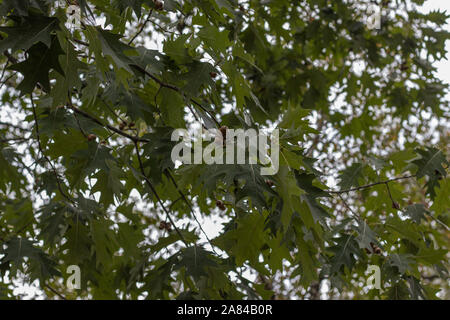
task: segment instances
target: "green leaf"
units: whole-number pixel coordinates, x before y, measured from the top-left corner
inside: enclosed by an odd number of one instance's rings
[[[412,255],[408,254],[391,254],[389,257],[389,263],[394,266],[397,267],[400,273],[403,274],[408,270],[410,270],[410,265],[411,265],[413,261],[412,259]]]
[[[52,261],[46,253],[34,245],[34,242],[23,238],[15,237],[7,242],[6,243],[6,249],[2,250],[2,254],[5,254],[0,261],[0,265],[4,263],[10,262],[14,264],[14,267],[19,268],[24,261],[24,258],[28,258],[29,270],[27,270],[31,275],[31,280],[37,279],[44,280],[54,276],[61,276],[60,272],[56,268],[56,262]]]
[[[91,259],[91,247],[93,243],[92,239],[89,236],[89,228],[84,225],[80,217],[77,215],[74,223],[71,223],[65,235],[66,241],[63,246],[62,245],[63,250],[67,250],[67,255],[64,257],[68,264],[73,264],[78,265],[82,263]]]
[[[241,218],[237,221],[238,225],[236,229],[231,230],[213,240],[214,243],[224,250],[230,253],[235,257],[236,265],[240,266],[246,261],[248,260],[252,263],[256,263],[262,247],[265,243],[264,220],[261,215],[253,213],[254,214],[248,214]]]
[[[405,214],[406,214],[414,221],[419,224],[422,219],[425,220],[425,215],[429,213],[428,212],[423,204],[414,204],[406,207]]]
[[[315,200],[313,196],[307,195],[302,195],[301,197],[302,201],[305,201],[309,208],[315,223],[320,222],[324,225],[326,225],[325,220],[325,218],[329,217],[329,213],[325,210],[323,206]]]
[[[8,34],[8,37],[0,42],[0,52],[10,49],[14,52],[20,49],[27,50],[35,44],[41,42],[48,47],[52,46],[53,40],[52,32],[59,30],[59,22],[57,18],[40,15],[30,15],[25,18],[21,19],[21,23],[13,27],[0,27],[0,32],[4,32]]]
[[[14,16],[26,16],[28,15],[29,7],[29,3],[28,1],[20,0],[10,0],[6,1],[3,1],[0,5],[0,15],[5,16],[9,14],[13,15]]]
[[[107,268],[112,264],[114,254],[118,248],[117,238],[114,231],[109,228],[113,223],[105,220],[101,221],[93,220],[91,223],[91,232],[93,241],[95,245],[96,251],[96,265],[99,266],[100,264]]]
[[[358,180],[362,175],[362,171],[364,167],[364,164],[360,163],[354,163],[353,165],[343,171],[340,176],[340,180],[339,185],[342,190],[346,190],[351,188],[355,186],[355,187],[359,186]]]
[[[428,178],[427,188],[427,192],[433,200],[436,194],[435,188],[438,184],[438,180],[446,176],[446,172],[442,164],[450,165],[441,151],[435,148],[429,148],[424,150],[420,149],[416,149],[416,152],[421,156],[411,163],[415,164],[418,168],[416,174],[419,179],[422,177],[427,176]]]
[[[316,186],[313,185],[313,180],[317,177],[313,174],[309,174],[296,171],[295,174],[298,186],[306,192],[306,193],[314,198],[321,197],[329,197],[330,195],[325,191]]]
[[[183,237],[183,239],[181,239],[178,233],[179,232],[172,232],[169,236],[160,238],[157,243],[151,246],[151,252],[158,252],[161,250],[178,241],[184,240],[188,242],[189,243],[195,243],[199,238],[196,234],[195,232],[183,229],[179,229],[179,231]]]
[[[440,174],[445,176],[445,170],[441,164],[449,164],[445,157],[441,151],[435,148],[429,148],[424,150],[420,149],[415,150],[421,157],[412,162],[419,168],[416,173],[418,178],[425,176],[433,177]]]
[[[177,255],[179,258],[178,262],[174,266],[175,269],[185,267],[187,274],[197,279],[203,276],[208,276],[208,268],[218,268],[219,266],[216,261],[214,257],[207,251],[202,247],[194,245],[183,249]]]
[[[64,54],[56,36],[52,38],[51,44],[49,47],[40,42],[32,46],[28,51],[28,59],[20,63],[12,65],[9,69],[17,71],[23,74],[24,80],[18,85],[17,89],[21,91],[21,94],[31,93],[37,84],[42,85],[43,89],[48,92],[50,91],[49,72],[52,68],[64,76],[64,72],[60,64],[58,56]]]
[[[167,39],[164,44],[164,52],[178,64],[187,64],[192,62],[192,58],[189,54],[188,50],[185,45],[189,35],[182,35],[175,40]]]
[[[375,233],[367,224],[364,220],[358,220],[358,226],[354,229],[358,232],[358,236],[356,237],[356,241],[358,242],[360,249],[365,248],[371,251],[373,251],[371,243],[372,244],[378,244],[377,237]]]
[[[210,73],[214,71],[214,67],[211,64],[204,62],[195,61],[187,65],[189,71],[183,74],[181,78],[187,82],[181,89],[186,92],[191,96],[195,96],[203,86],[210,86],[214,85],[212,78]]]
[[[297,237],[297,242],[299,251],[298,255],[299,259],[299,269],[298,271],[301,277],[300,282],[302,285],[309,286],[312,281],[317,280],[317,271],[314,256],[314,252],[309,248],[308,243],[304,241],[302,236]]]
[[[358,244],[355,240],[354,236],[350,235],[345,235],[333,240],[337,244],[333,246],[328,249],[335,254],[330,258],[331,268],[331,273],[334,273],[341,269],[342,266],[346,266],[351,271],[356,261],[356,257],[360,256],[360,250]]]
[[[450,178],[448,177],[439,181],[439,187],[436,192],[436,196],[434,199],[432,207],[431,205],[431,210],[432,210],[437,213],[437,215],[447,212],[450,212],[450,202],[447,200],[450,199]]]
[[[140,18],[141,17],[142,7],[144,0],[114,0],[114,1],[113,5],[117,7],[120,11],[121,13],[127,9],[128,7],[132,8],[138,18]]]
[[[396,283],[387,291],[387,299],[392,300],[402,300],[409,299],[410,297],[408,288],[403,281],[400,281]]]
[[[225,53],[226,49],[231,45],[231,43],[228,38],[229,31],[226,30],[221,32],[215,27],[211,26],[203,27],[198,33],[198,35],[216,54],[220,55],[220,53]]]
[[[65,56],[59,57],[59,61],[61,64],[63,72],[61,75],[56,75],[56,83],[52,90],[51,94],[53,98],[53,106],[65,105],[68,101],[69,94],[72,88],[76,88],[79,92],[80,91],[82,84],[80,77],[80,72],[87,69],[87,65],[79,60],[77,56],[78,53],[70,42],[64,39],[64,43]]]

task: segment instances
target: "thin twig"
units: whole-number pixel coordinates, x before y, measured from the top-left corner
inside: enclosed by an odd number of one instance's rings
[[[395,207],[395,209],[398,209],[398,205],[396,201],[394,199],[391,193],[389,186],[389,182],[385,182],[386,187],[390,198],[392,203],[393,207]]]
[[[103,98],[99,97],[99,98],[104,104],[107,108],[115,117],[119,119],[124,123],[126,124],[127,122],[126,120],[122,118],[119,114],[115,112],[112,108]]]
[[[5,65],[0,76],[0,81],[2,80],[4,75],[5,75],[7,68],[8,68],[9,60],[8,60]]]
[[[128,43],[128,45],[131,45],[134,40],[142,33],[145,27],[150,20],[151,16],[153,12],[153,8],[152,8],[149,13],[145,21],[142,25],[138,32],[134,35]]]
[[[3,81],[2,81],[0,85],[0,89],[12,78],[18,73],[16,72],[13,73],[9,76]]]
[[[46,287],[52,292],[59,297],[64,300],[68,300],[67,299],[64,295],[60,293],[49,285],[47,284],[45,284],[45,288]]]
[[[25,142],[29,140],[29,138],[21,137],[16,137],[14,138],[10,138],[0,139],[0,143],[5,143],[14,142],[16,143]]]
[[[344,204],[345,208],[346,206],[348,210],[356,217],[360,220],[361,220],[361,216],[351,208],[341,194],[338,194],[338,195]]]
[[[71,105],[70,103],[69,108],[75,112],[89,119],[103,127],[107,128],[112,131],[133,141],[134,142],[149,142],[149,140],[147,139],[141,138],[134,136],[131,135],[123,131],[108,124],[103,123],[102,121],[98,119],[94,116],[76,107],[72,104]]]
[[[0,125],[5,125],[3,126],[9,127],[25,132],[29,132],[30,130],[25,128],[19,127],[21,126],[16,125],[6,122],[0,121]]]
[[[42,147],[40,139],[39,125],[38,122],[36,110],[32,94],[30,94],[30,98],[33,112],[33,115],[35,122],[37,139],[39,150],[42,155],[51,167],[56,179],[58,189],[63,197],[67,199],[69,202],[74,203],[74,202],[62,189],[62,188],[58,173],[57,173],[56,169],[51,161],[45,154]]]
[[[139,141],[133,140],[134,142],[138,160],[141,173],[145,181],[150,188],[152,192],[155,196],[156,197],[158,202],[162,208],[170,222],[179,236],[182,242],[188,247],[188,243],[175,224],[169,212],[166,208],[163,202],[152,183],[151,182],[146,175],[140,154],[138,142]]]
[[[73,41],[81,45],[85,46],[89,46],[89,43],[78,39],[72,38],[74,39],[70,39]]]
[[[197,218],[192,205],[190,202],[181,190],[178,185],[170,171],[166,171],[166,174],[172,182],[177,190],[181,197],[188,206],[194,219],[197,223],[201,231],[204,235],[208,242],[211,247],[212,250],[217,256],[218,254],[215,250],[213,245],[212,242],[203,228],[200,222]]]
[[[432,216],[431,214],[428,214],[429,217],[434,220],[438,223],[445,227],[446,230],[449,231],[450,231],[450,228],[443,222],[437,218]]]

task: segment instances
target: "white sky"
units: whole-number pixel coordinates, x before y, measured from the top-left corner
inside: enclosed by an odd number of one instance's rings
[[[424,12],[428,12],[432,10],[445,10],[450,13],[450,0],[429,0],[425,2],[424,7]],[[438,69],[438,76],[447,83],[450,83],[450,64],[449,60],[450,55],[447,52],[447,59],[436,63],[435,65]],[[450,49],[450,43],[448,40],[446,47],[448,52]],[[448,31],[450,31],[450,25],[447,24],[446,29]]]

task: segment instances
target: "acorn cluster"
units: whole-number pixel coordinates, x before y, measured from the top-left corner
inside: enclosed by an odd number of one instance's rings
[[[153,0],[154,6],[155,4],[155,9],[158,10],[163,10],[164,6],[163,2],[159,0]]]
[[[123,121],[123,122],[120,123],[119,128],[121,130],[123,130],[127,128],[131,129],[134,128],[135,124],[134,122],[127,123]]]
[[[226,209],[226,208],[223,201],[219,200],[217,200],[216,203],[216,205],[220,210],[225,211]]]
[[[372,242],[370,242],[370,245],[372,249],[372,252],[369,249],[365,248],[367,254],[371,254],[373,251],[373,253],[378,254],[378,255],[382,253],[381,247],[380,249],[376,244],[375,244]]]

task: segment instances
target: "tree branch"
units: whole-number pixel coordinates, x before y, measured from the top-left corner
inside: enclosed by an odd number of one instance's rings
[[[152,8],[149,13],[146,20],[145,21],[139,30],[131,39],[128,43],[128,45],[131,45],[134,40],[142,33],[145,27],[150,20],[151,16],[153,12],[153,8]]]
[[[134,142],[149,142],[149,140],[147,139],[140,138],[136,136],[133,136],[115,127],[108,124],[103,123],[101,120],[90,114],[74,106],[74,105],[70,103],[69,108],[74,111],[74,112],[83,116],[84,117],[89,119],[103,127],[107,128],[116,133],[133,141]]]
[[[166,174],[172,182],[175,187],[183,200],[188,206],[191,212],[192,216],[197,223],[201,231],[204,235],[208,242],[211,247],[212,251],[217,255],[219,256],[217,252],[216,252],[212,243],[210,239],[205,231],[201,225],[195,214],[192,204],[190,202],[184,194],[180,189],[172,174],[167,169]]]
[[[29,132],[30,130],[7,122],[0,121],[0,125],[5,125],[3,126],[9,127],[25,132]]]
[[[347,193],[364,189],[370,188],[377,185],[386,184],[390,182],[401,180],[404,180],[416,177],[416,175],[410,175],[406,176],[394,178],[384,181],[373,183],[366,185],[345,190],[334,191],[332,190],[326,190],[324,191],[333,194],[340,194]]]
[[[135,147],[141,173],[145,181],[157,199],[158,202],[162,208],[170,222],[179,236],[183,243],[187,246],[188,246],[188,244],[184,237],[179,230],[175,224],[169,212],[166,208],[162,200],[151,182],[146,175],[145,172],[140,154],[138,143],[139,142],[134,140]]]

